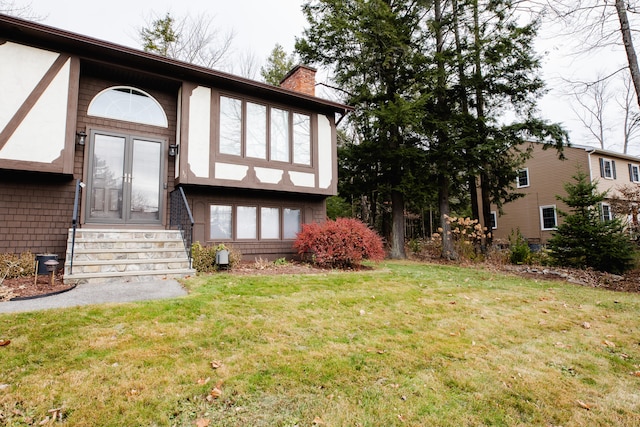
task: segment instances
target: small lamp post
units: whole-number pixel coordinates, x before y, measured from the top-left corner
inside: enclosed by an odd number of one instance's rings
[[[54,278],[55,272],[59,263],[57,260],[52,259],[50,260],[44,262],[44,263],[47,268],[47,271],[51,273],[51,285],[54,286]]]

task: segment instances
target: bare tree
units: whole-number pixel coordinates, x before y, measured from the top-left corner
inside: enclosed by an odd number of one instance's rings
[[[0,0],[0,13],[34,21],[40,21],[44,19],[43,17],[35,13],[33,10],[31,3],[23,4],[18,4],[18,2],[11,0]]]
[[[574,88],[573,95],[580,108],[572,107],[572,109],[589,134],[596,140],[601,149],[606,149],[606,135],[610,129],[607,125],[605,114],[607,107],[613,96],[608,89],[609,83],[607,79],[600,78],[592,83],[578,83],[574,82],[570,85]]]
[[[630,75],[626,75],[623,81],[624,89],[622,92],[622,96],[617,97],[616,101],[623,113],[623,153],[628,154],[630,145],[634,143],[640,130],[640,114],[635,106],[635,100],[636,98],[634,88],[632,84]]]
[[[189,15],[177,19],[167,13],[163,18],[156,16],[149,20],[139,31],[139,36],[145,51],[156,53],[167,57],[203,66],[209,68],[216,66],[220,68],[224,66],[223,62],[231,46],[233,38],[233,32],[222,34],[213,25],[214,18],[205,13],[195,16]]]

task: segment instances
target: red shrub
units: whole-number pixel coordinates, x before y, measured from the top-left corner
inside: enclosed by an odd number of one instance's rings
[[[384,259],[383,243],[381,237],[359,220],[351,218],[339,218],[334,221],[329,220],[323,223],[304,224],[294,243],[294,247],[301,256],[311,257],[312,262],[321,266],[343,268],[359,265],[362,260],[366,259],[377,261]]]

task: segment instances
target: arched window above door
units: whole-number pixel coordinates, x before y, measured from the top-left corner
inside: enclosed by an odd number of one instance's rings
[[[104,90],[94,97],[89,106],[88,111],[88,115],[163,127],[168,127],[168,121],[165,112],[159,103],[151,96],[143,91],[132,87],[122,86],[116,86]]]

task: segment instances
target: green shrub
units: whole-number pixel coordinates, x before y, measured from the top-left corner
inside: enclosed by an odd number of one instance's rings
[[[229,250],[229,268],[232,268],[240,262],[242,258],[242,254],[233,248],[224,244],[219,244],[215,246],[202,246],[199,241],[192,244],[192,267],[198,272],[202,273],[218,271],[220,267],[216,264],[216,253],[221,250]]]
[[[35,255],[28,251],[19,254],[7,253],[0,254],[0,279],[8,278],[27,277],[35,274]]]
[[[512,231],[509,237],[510,246],[509,247],[509,259],[512,264],[518,264],[516,265],[526,264],[530,263],[532,253],[527,241],[519,230]]]

